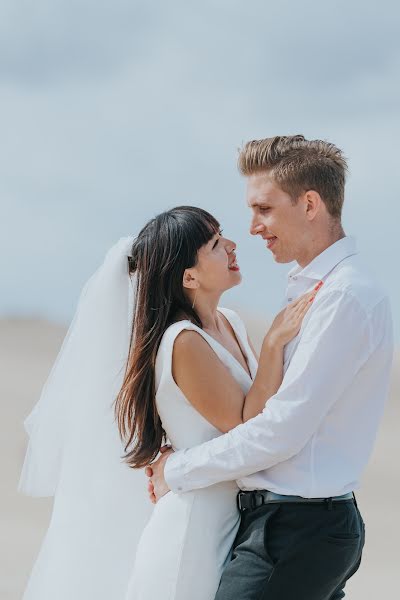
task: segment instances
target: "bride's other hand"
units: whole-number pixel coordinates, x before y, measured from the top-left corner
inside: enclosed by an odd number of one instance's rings
[[[308,311],[312,304],[316,295],[323,284],[321,280],[312,291],[301,296],[277,314],[263,342],[273,346],[284,346],[298,334],[304,317]]]

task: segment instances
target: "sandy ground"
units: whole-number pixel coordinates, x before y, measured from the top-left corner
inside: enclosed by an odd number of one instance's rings
[[[39,397],[41,389],[65,334],[65,329],[57,325],[38,320],[2,319],[0,323],[0,428],[1,509],[0,516],[0,598],[4,600],[16,600],[20,599],[49,520],[52,504],[51,499],[26,497],[16,491],[26,445],[26,436],[21,423]],[[366,545],[360,570],[347,585],[347,597],[355,600],[395,598],[397,586],[397,571],[400,554],[398,550],[400,537],[399,514],[400,487],[398,461],[400,446],[398,431],[399,415],[400,361],[397,355],[393,372],[391,394],[377,439],[374,452],[363,478],[362,486],[357,495],[358,503],[366,524]],[[264,331],[264,324],[248,319],[249,329],[257,344],[260,339],[260,332]]]

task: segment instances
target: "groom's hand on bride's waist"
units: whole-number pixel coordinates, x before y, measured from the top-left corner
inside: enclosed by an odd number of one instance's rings
[[[150,501],[154,504],[170,490],[164,478],[164,470],[165,464],[170,454],[174,452],[170,446],[164,446],[160,449],[161,455],[155,462],[145,468],[145,474],[149,477],[148,490]]]

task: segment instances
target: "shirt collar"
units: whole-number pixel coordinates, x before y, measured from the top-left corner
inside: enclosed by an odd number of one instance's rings
[[[318,280],[322,279],[335,267],[343,260],[348,257],[353,255],[358,254],[355,237],[350,236],[346,236],[327,248],[317,256],[305,267],[302,269],[298,264],[289,271],[288,276],[290,278],[294,276],[303,277]]]

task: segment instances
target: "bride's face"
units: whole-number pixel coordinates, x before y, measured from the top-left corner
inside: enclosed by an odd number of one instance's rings
[[[215,234],[211,240],[199,249],[198,254],[198,261],[195,267],[185,270],[184,283],[185,287],[201,292],[214,294],[221,293],[239,284],[242,278],[239,266],[236,261],[236,244],[231,240],[223,236],[222,231]]]

